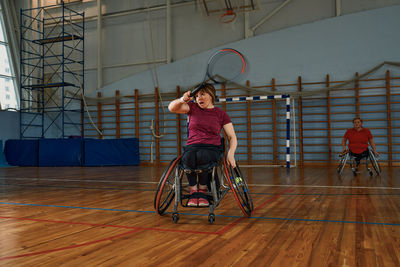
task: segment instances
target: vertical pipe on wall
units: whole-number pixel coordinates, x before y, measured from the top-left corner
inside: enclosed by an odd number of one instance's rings
[[[98,92],[97,96],[99,100],[97,103],[97,128],[102,132],[103,132],[102,125],[102,109],[101,98],[101,94],[102,93]],[[103,138],[103,134],[102,136],[99,132],[98,134],[98,138],[101,139]]]
[[[327,91],[327,117],[328,141],[328,147],[329,163],[333,162],[332,161],[332,151],[331,132],[331,118],[330,113],[331,115],[331,109],[330,104],[331,106],[330,99],[330,93],[331,92]],[[329,88],[330,84],[330,77],[328,73],[326,76],[326,87]]]
[[[341,16],[341,0],[336,0],[336,16]]]
[[[101,38],[102,24],[101,22],[102,20],[101,1],[102,0],[97,0],[97,75],[98,81],[97,86],[99,90],[101,88],[103,83],[102,70],[102,52],[101,54],[102,46],[101,44],[102,42]]]
[[[120,91],[118,90],[116,90],[115,95],[115,111],[116,129],[116,138],[119,139],[120,137]]]
[[[358,72],[356,72],[355,77],[355,89],[356,105],[356,117],[360,117],[360,105],[359,100],[360,102],[359,95],[359,76]]]
[[[135,137],[138,138],[139,138],[139,96],[138,89],[135,89]]]
[[[247,113],[247,146],[248,164],[252,164],[252,140],[251,115],[251,105],[250,101],[246,101]],[[250,87],[250,81],[246,81],[246,86],[249,87]],[[249,92],[248,95],[249,96],[250,96]]]
[[[244,12],[244,27],[245,39],[249,38],[253,36],[254,36],[254,32],[251,30],[250,21],[250,16],[249,12]],[[246,7],[248,3],[248,0],[245,0],[245,5]]]
[[[299,131],[300,149],[300,165],[303,166],[304,164],[303,142],[303,128],[302,109],[302,98],[303,97],[299,96],[298,100],[298,104],[299,116],[298,114],[299,120]],[[298,91],[301,92],[302,90],[302,80],[301,76],[298,76]]]
[[[177,155],[180,156],[181,154],[182,143],[181,132],[181,117],[179,113],[177,113],[176,116],[176,128],[177,134],[176,132],[177,138]],[[181,93],[180,92],[180,88],[178,85],[176,88],[176,98],[180,98]]]
[[[159,126],[159,104],[160,106],[159,99],[159,89],[157,86],[155,89],[155,125],[156,129],[155,130],[156,136],[158,136],[160,135]],[[160,162],[160,139],[156,137],[155,136],[156,144],[156,164],[159,164]]]
[[[387,132],[388,140],[387,142],[388,146],[388,164],[391,168],[392,164],[392,127],[391,108],[391,92],[390,77],[390,73],[388,69],[386,72],[386,90],[387,118],[387,123],[388,134]]]
[[[171,0],[165,0],[167,1],[166,6],[166,56],[167,64],[170,63],[171,63]]]

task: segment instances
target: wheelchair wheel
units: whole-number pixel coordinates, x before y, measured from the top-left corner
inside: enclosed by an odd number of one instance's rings
[[[345,154],[340,157],[340,161],[338,166],[337,168],[337,172],[340,176],[342,173],[346,163],[349,156],[347,152],[346,154]]]
[[[381,171],[381,169],[379,163],[377,161],[375,154],[370,149],[369,153],[369,157],[371,164],[373,167],[377,175],[380,175]]]
[[[228,167],[226,162],[224,159],[224,167],[226,171],[229,175],[228,176],[228,181],[229,185],[238,204],[242,211],[245,215],[250,216],[253,209],[253,204],[251,196],[246,180],[243,176],[238,165],[237,164],[236,168]]]
[[[157,188],[154,201],[154,208],[159,215],[165,214],[164,213],[174,199],[175,195],[175,176],[176,170],[180,157],[178,157],[171,161],[169,165],[162,175]]]

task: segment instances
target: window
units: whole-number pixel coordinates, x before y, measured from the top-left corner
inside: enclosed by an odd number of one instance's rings
[[[5,2],[0,2],[0,63],[0,106],[4,108],[8,108],[17,109],[18,107],[17,99],[15,89],[17,88],[15,75],[12,68],[11,64],[10,49],[8,41],[6,34],[4,18],[5,14],[5,10],[1,4]]]

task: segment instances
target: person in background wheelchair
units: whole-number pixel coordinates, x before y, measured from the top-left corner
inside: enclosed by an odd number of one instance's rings
[[[371,161],[373,167],[379,176],[380,171],[380,167],[375,158],[380,154],[376,151],[376,147],[371,133],[369,129],[362,127],[362,120],[358,117],[353,119],[353,123],[354,127],[347,130],[342,140],[343,151],[341,154],[342,159],[339,165],[338,172],[340,175],[342,171],[349,155],[354,158],[355,164],[354,168],[351,162],[350,164],[355,176],[360,163],[361,159],[364,158]],[[366,163],[367,169],[372,177],[372,172]],[[348,151],[346,146],[348,140]],[[370,144],[372,151],[368,148]]]
[[[216,98],[216,92],[214,86],[207,83],[200,85],[200,89],[193,98],[190,91],[185,92],[181,98],[171,101],[168,107],[172,113],[187,114],[189,119],[188,132],[188,137],[182,157],[182,164],[185,169],[196,170],[204,168],[220,160],[223,155],[223,144],[221,144],[221,131],[223,128],[229,142],[229,149],[227,155],[227,163],[233,167],[236,167],[236,162],[234,157],[237,146],[237,139],[231,119],[226,112],[219,108],[214,106]],[[209,172],[186,172],[190,190],[190,196],[187,206],[208,206],[209,202],[206,195],[210,177]]]
[[[361,159],[368,156],[368,145],[370,144],[372,148],[375,155],[378,156],[378,152],[376,151],[376,147],[374,142],[373,137],[369,129],[362,127],[362,119],[358,117],[353,119],[353,125],[354,127],[347,130],[342,140],[342,144],[343,150],[342,154],[348,152],[346,146],[347,140],[349,141],[348,144],[349,151],[355,159],[358,168]]]

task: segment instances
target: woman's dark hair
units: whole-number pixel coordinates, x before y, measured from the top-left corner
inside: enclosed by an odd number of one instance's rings
[[[197,92],[203,91],[209,94],[212,98],[212,102],[214,105],[216,98],[216,91],[213,85],[208,83],[204,83],[199,87],[199,91]]]
[[[360,120],[362,124],[362,122],[363,122],[361,118],[359,117],[357,117],[353,119],[353,124],[355,120]]]

